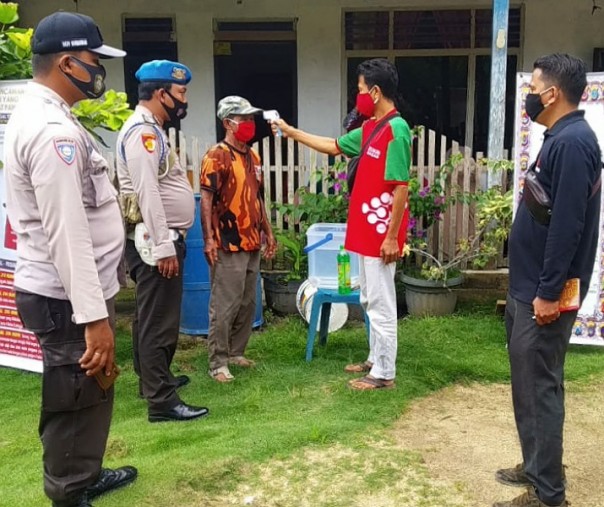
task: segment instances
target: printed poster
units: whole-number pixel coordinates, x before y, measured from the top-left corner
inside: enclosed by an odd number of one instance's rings
[[[15,295],[13,283],[16,260],[16,237],[11,228],[6,215],[5,179],[4,170],[0,167],[0,366],[5,366],[37,372],[42,372],[42,354],[35,336],[23,328],[17,313],[15,302]],[[4,137],[6,125],[15,106],[25,91],[27,80],[17,81],[0,81],[0,162],[4,161]]]
[[[579,312],[572,332],[571,343],[604,346],[604,197],[600,212],[600,224],[598,246],[594,268],[588,293]],[[536,158],[543,142],[544,127],[531,121],[526,114],[524,107],[526,96],[530,91],[531,73],[517,73],[516,111],[514,193],[514,213],[519,202],[526,171]],[[601,149],[604,154],[604,73],[589,73],[588,83],[579,107],[585,111],[585,116],[597,136]]]

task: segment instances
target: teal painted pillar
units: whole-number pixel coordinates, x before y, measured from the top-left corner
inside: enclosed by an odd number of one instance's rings
[[[501,159],[503,155],[503,149],[505,125],[506,72],[507,68],[508,25],[509,9],[509,0],[493,0],[493,27],[492,46],[490,110],[488,144],[488,158],[493,159]],[[499,171],[489,170],[488,185],[490,187],[501,183],[501,175]]]

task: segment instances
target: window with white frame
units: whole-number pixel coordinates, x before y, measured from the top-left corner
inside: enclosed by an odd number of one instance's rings
[[[488,9],[450,9],[446,10],[401,10],[349,11],[344,14],[345,58],[346,56],[348,110],[353,109],[356,92],[356,65],[369,58],[384,57],[393,62],[399,71],[400,111],[411,125],[422,125],[463,145],[471,146],[475,151],[486,151],[488,134],[492,23],[492,11]],[[520,62],[522,35],[522,8],[511,8],[509,14],[505,146],[510,149],[513,141],[513,118],[515,91],[515,75]]]

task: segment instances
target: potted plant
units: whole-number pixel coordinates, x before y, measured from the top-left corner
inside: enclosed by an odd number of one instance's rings
[[[418,262],[412,263],[409,259],[403,268],[400,278],[405,287],[405,296],[409,313],[416,316],[431,315],[443,315],[452,313],[456,307],[457,295],[452,289],[464,283],[461,267],[469,263],[475,268],[483,268],[496,257],[511,228],[512,216],[512,191],[504,193],[497,187],[471,195],[455,190],[450,197],[444,197],[444,182],[453,167],[460,161],[455,155],[442,168],[435,184],[431,187],[420,188],[417,182],[410,186],[410,218],[408,242],[404,253],[408,258],[414,253]],[[428,228],[434,226],[441,218],[443,213],[453,204],[463,200],[474,202],[477,220],[475,232],[473,236],[458,243],[455,255],[448,259],[441,261],[427,249],[426,237]]]
[[[296,297],[299,288],[308,275],[308,263],[304,248],[306,244],[306,233],[310,225],[321,222],[342,223],[346,222],[349,195],[347,191],[345,165],[341,161],[332,167],[327,177],[321,184],[327,184],[327,195],[321,192],[321,187],[316,194],[303,186],[297,190],[294,202],[286,204],[275,204],[274,207],[284,218],[287,229],[278,230],[275,234],[279,247],[277,257],[272,264],[272,270],[263,272],[264,285],[267,305],[277,313],[286,314],[297,313]],[[317,171],[311,184],[317,185],[316,177],[322,177],[322,171]]]
[[[303,235],[295,230],[288,231],[276,231],[275,236],[279,246],[276,258],[273,262],[273,271],[263,271],[264,288],[267,306],[279,314],[297,314],[296,297],[299,288],[307,275],[308,269],[307,258],[304,252]]]

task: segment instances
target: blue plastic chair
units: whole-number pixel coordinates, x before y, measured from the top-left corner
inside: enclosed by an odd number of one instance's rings
[[[360,305],[360,290],[355,290],[348,294],[339,294],[337,290],[329,289],[319,288],[313,296],[306,346],[306,361],[311,362],[313,350],[320,314],[320,321],[319,334],[320,338],[319,343],[324,346],[327,342],[328,328],[332,304],[337,303],[355,304]],[[369,321],[367,315],[364,314],[367,333],[367,340],[369,343]]]

